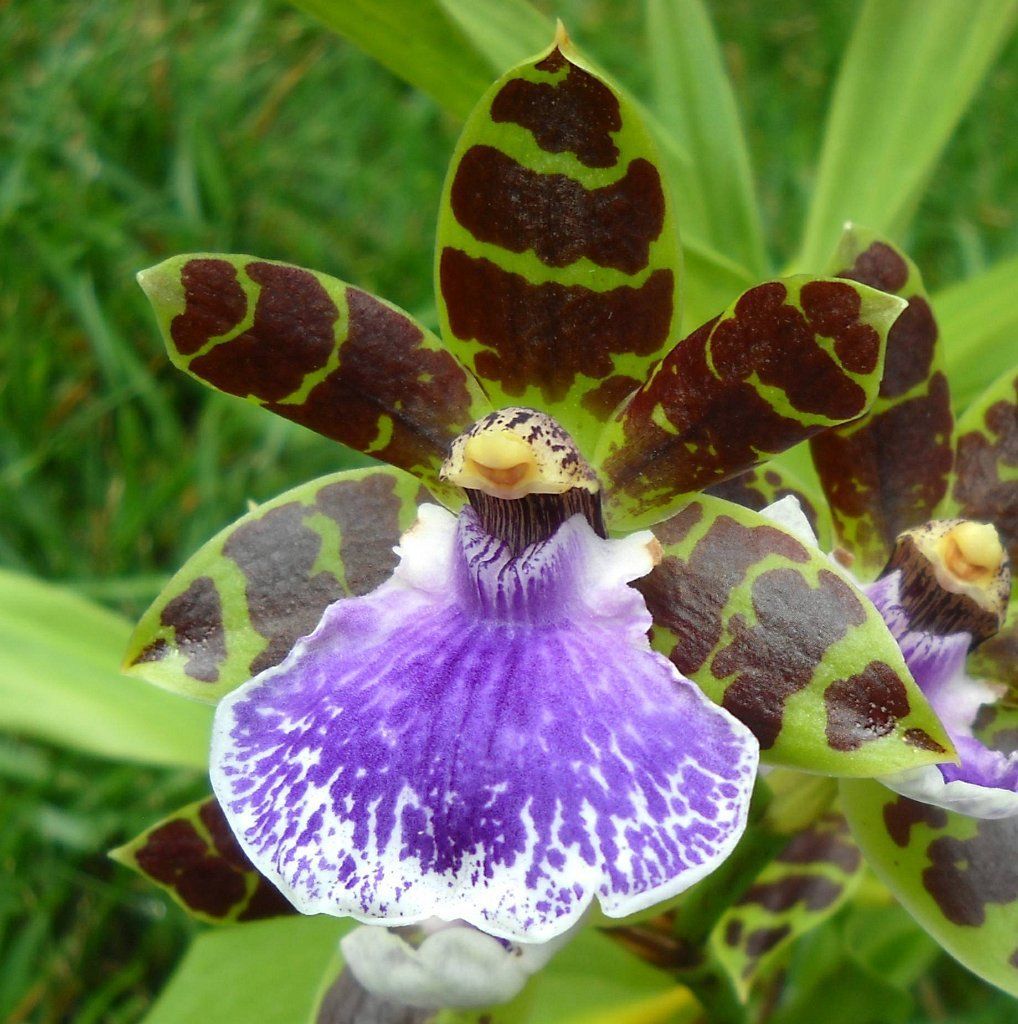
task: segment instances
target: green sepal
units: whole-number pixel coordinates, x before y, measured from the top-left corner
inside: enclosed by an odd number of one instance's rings
[[[436,248],[436,290],[443,335],[451,351],[475,373],[496,405],[532,406],[553,414],[588,455],[601,426],[621,401],[641,384],[651,365],[674,339],[680,319],[679,298],[681,252],[659,154],[635,106],[583,60],[562,31],[550,48],[508,72],[486,92],[468,119],[452,159],[443,195]]]
[[[899,533],[933,519],[948,491],[953,460],[951,396],[943,363],[937,323],[916,265],[890,242],[875,233],[849,225],[830,264],[831,274],[865,284],[906,300],[908,305],[888,332],[885,363],[878,396],[865,417],[819,434],[809,441],[814,463],[832,512],[837,543],[853,557],[852,568],[857,577],[873,578],[885,565]]]
[[[652,643],[709,696],[747,724],[760,741],[762,757],[768,762],[823,774],[866,777],[955,758],[950,739],[910,675],[899,648],[876,609],[857,588],[850,575],[821,552],[752,510],[710,496],[701,496],[654,530],[663,548],[663,559],[648,576],[635,582],[653,615]]]
[[[1018,566],[1018,368],[1013,368],[996,380],[976,399],[959,420],[957,433],[955,482],[952,496],[957,506],[959,516],[984,522],[991,522],[996,526],[1009,553],[1013,574]]]
[[[713,956],[729,973],[741,1000],[746,1001],[756,980],[767,974],[788,947],[801,936],[829,919],[851,898],[862,876],[862,856],[848,833],[848,827],[841,815],[832,813],[817,821],[791,839],[787,846],[767,865],[750,888],[722,915],[709,940]]]
[[[916,920],[948,952],[977,975],[1018,997],[1018,834],[1018,817],[993,820],[975,819],[902,797],[874,781],[850,780],[841,782],[841,802],[854,836],[874,870]]]
[[[491,408],[479,385],[432,334],[397,307],[325,274],[251,256],[198,254],[175,257],[139,274],[139,281],[151,301],[172,362],[192,376],[218,390],[247,399],[327,437],[416,475],[440,498],[455,507],[462,503],[462,494],[438,481],[439,469],[453,438]]]
[[[340,472],[311,481],[257,507],[219,533],[194,554],[169,582],[135,627],[125,659],[124,671],[172,691],[212,703],[259,672],[281,662],[297,639],[312,632],[326,607],[339,598],[367,593],[386,580],[397,562],[393,547],[415,518],[418,503],[428,497],[416,479],[395,469],[382,467]]]
[[[854,282],[798,276],[763,283],[743,293],[728,309],[681,341],[660,363],[651,377],[613,416],[598,441],[595,459],[606,484],[606,516],[611,529],[624,531],[661,521],[682,506],[691,494],[744,471],[820,431],[863,414],[875,399],[883,369],[887,333],[906,303],[899,299]]]
[[[189,914],[207,923],[226,924],[297,914],[296,910],[269,881],[256,870],[238,844],[216,799],[211,797],[187,806],[160,821],[126,844],[110,852],[111,858],[136,871],[164,890]]]

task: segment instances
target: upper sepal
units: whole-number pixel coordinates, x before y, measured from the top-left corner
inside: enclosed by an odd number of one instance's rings
[[[654,619],[651,642],[716,701],[748,725],[760,741],[763,760],[830,775],[877,776],[902,768],[953,760],[954,752],[949,738],[908,671],[899,648],[876,609],[858,590],[851,577],[814,547],[758,513],[716,498],[701,496],[655,530],[665,554],[651,574],[636,582]]]
[[[293,907],[266,878],[256,871],[236,841],[217,801],[211,797],[187,806],[152,826],[130,842],[109,853],[112,858],[133,869],[162,888],[191,915],[209,923],[244,922],[297,913]]]
[[[454,436],[491,409],[479,385],[434,336],[400,309],[327,275],[268,260],[239,255],[186,255],[175,257],[139,274],[139,281],[151,301],[172,361],[191,375],[223,392],[247,398],[318,433],[419,476],[437,496],[456,505],[462,498],[438,482],[438,470]]]
[[[395,469],[380,468],[341,472],[311,481],[261,505],[217,534],[185,563],[142,617],[130,639],[124,670],[174,692],[212,702],[261,671],[283,660],[298,638],[312,632],[327,605],[342,597],[364,594],[383,583],[397,563],[392,549],[416,516],[417,503],[425,494],[415,479]]]
[[[907,306],[888,332],[886,357],[878,398],[863,418],[817,435],[810,442],[814,462],[831,509],[839,545],[852,555],[855,575],[873,577],[883,567],[899,533],[933,518],[948,490],[953,459],[952,446],[953,419],[947,378],[943,370],[938,327],[916,265],[890,243],[873,233],[849,225],[832,262],[832,274],[880,289],[907,301]]]
[[[487,91],[467,121],[450,166],[439,219],[436,259],[437,290],[443,334],[451,350],[476,373],[496,405],[529,405],[551,412],[586,450],[618,403],[641,384],[649,367],[673,339],[677,323],[681,251],[657,150],[633,105],[585,63],[562,33],[551,49],[511,70]]]
[[[950,954],[984,979],[1018,997],[1018,858],[1018,817],[993,820],[971,818],[901,796],[870,780],[841,782],[841,801],[850,826],[870,865],[910,913]]]
[[[599,439],[595,459],[606,484],[606,515],[611,529],[626,530],[659,522],[680,507],[691,493],[722,481],[827,428],[862,415],[875,398],[882,373],[887,332],[904,306],[904,301],[853,282],[797,276],[760,284],[741,295],[725,312],[681,341],[659,364],[650,380],[612,417]]]

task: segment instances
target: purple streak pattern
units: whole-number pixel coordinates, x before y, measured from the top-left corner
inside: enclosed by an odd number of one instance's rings
[[[579,516],[569,521],[549,540],[512,557],[503,544],[482,531],[469,508],[457,519],[435,506],[423,506],[420,520],[400,541],[401,562],[391,579],[369,595],[331,604],[313,635],[299,641],[287,659],[226,696],[215,716],[211,781],[248,857],[305,913],[328,913],[388,924],[460,918],[498,937],[542,942],[568,929],[597,895],[607,915],[623,916],[675,895],[714,869],[731,851],[743,829],[757,763],[757,743],[744,726],[712,703],[648,645],[649,614],[639,593],[626,584],[652,568],[649,532],[617,541],[600,540]]]
[[[881,779],[891,788],[908,797],[976,817],[999,818],[1018,814],[1018,751],[1008,753],[986,747],[972,732],[980,707],[996,700],[998,695],[991,686],[967,676],[965,663],[972,637],[966,632],[942,636],[910,630],[899,596],[900,572],[893,572],[864,589],[880,612],[900,647],[914,678],[947,730],[961,760],[960,764],[946,763],[898,773]]]

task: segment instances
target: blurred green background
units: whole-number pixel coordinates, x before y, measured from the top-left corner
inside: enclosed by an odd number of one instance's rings
[[[126,615],[136,617],[183,558],[246,507],[316,475],[354,464],[357,456],[243,403],[208,392],[170,367],[133,274],[171,254],[203,250],[249,252],[314,267],[379,293],[433,323],[431,257],[438,198],[458,124],[357,50],[281,2],[0,2],[0,566],[60,582]],[[107,861],[104,852],[204,789],[198,774],[111,764],[26,739],[0,736],[0,1021],[93,1022],[139,1020],[195,928],[148,885]],[[710,5],[743,110],[772,255],[779,266],[798,241],[831,84],[858,8],[856,2],[718,0]],[[1018,139],[1013,131],[1018,47],[1013,40],[983,86],[947,151],[906,240],[933,291],[1018,251]],[[565,19],[573,36],[637,93],[647,86],[640,4],[623,0],[561,0],[538,6]],[[916,993],[918,1020],[1006,1020],[1010,1004],[942,957],[928,988]]]

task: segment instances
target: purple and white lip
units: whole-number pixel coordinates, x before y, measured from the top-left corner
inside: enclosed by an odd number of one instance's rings
[[[716,868],[742,834],[757,767],[758,745],[745,726],[711,702],[648,644],[649,617],[642,596],[627,583],[651,571],[656,546],[649,532],[618,540],[603,540],[579,514],[566,521],[550,538],[517,552],[485,531],[470,507],[457,517],[435,506],[423,506],[417,524],[400,540],[400,563],[390,580],[368,595],[329,606],[314,633],[299,641],[284,662],[244,684],[220,703],[215,719],[210,773],[215,791],[248,857],[305,913],[329,913],[392,926],[456,918],[507,941],[545,941],[569,929],[596,897],[607,915],[620,918],[678,894]]]

